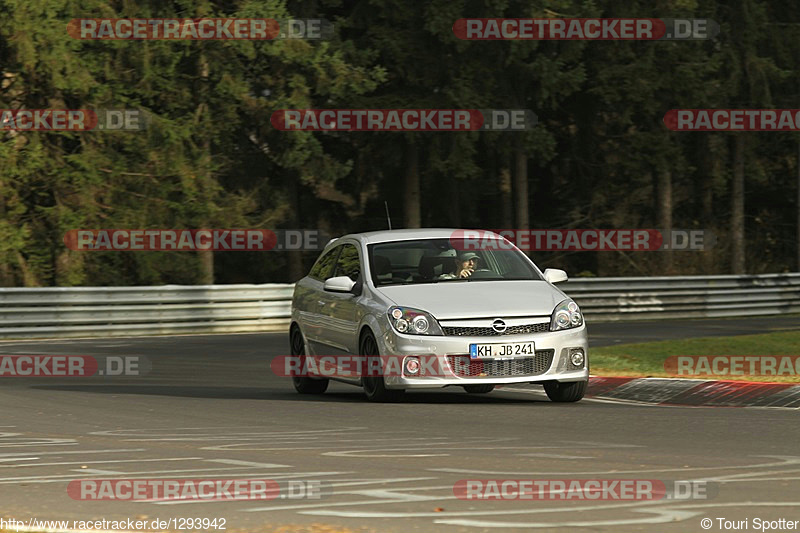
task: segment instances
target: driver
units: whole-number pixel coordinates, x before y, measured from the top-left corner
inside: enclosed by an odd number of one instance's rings
[[[462,278],[466,278],[472,275],[473,272],[477,269],[480,256],[473,252],[466,252],[461,254],[458,258],[456,277]]]
[[[437,279],[447,279],[466,278],[470,277],[477,267],[480,256],[479,256],[473,252],[466,252],[454,259],[454,271],[440,275]]]

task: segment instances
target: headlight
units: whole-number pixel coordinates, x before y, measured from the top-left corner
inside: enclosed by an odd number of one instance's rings
[[[552,331],[556,331],[578,327],[583,324],[583,316],[577,304],[570,299],[566,299],[557,305],[552,315],[550,329]]]
[[[392,307],[389,311],[389,320],[395,330],[400,333],[422,335],[443,335],[443,332],[434,318],[429,314],[423,311],[411,308],[401,307]]]

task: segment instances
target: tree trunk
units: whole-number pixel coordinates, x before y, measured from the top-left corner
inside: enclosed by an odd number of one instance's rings
[[[700,194],[701,200],[700,207],[702,214],[701,218],[703,226],[702,229],[706,232],[710,232],[714,230],[713,199],[713,186],[717,168],[715,161],[718,156],[714,148],[714,144],[710,136],[706,136],[704,145],[705,149],[701,155],[703,162],[701,169],[701,175]],[[702,252],[702,258],[703,274],[708,275],[714,273],[714,254],[710,249],[706,249]],[[710,246],[707,242],[705,246]]]
[[[200,250],[198,252],[200,263],[200,285],[210,285],[214,284],[214,261],[213,252],[209,250]]]
[[[499,187],[501,202],[501,207],[500,211],[502,216],[500,229],[511,229],[513,224],[513,213],[514,211],[512,201],[512,180],[509,162],[506,156],[503,156],[501,166],[499,173]]]
[[[298,213],[301,213],[297,180],[291,175],[287,181],[288,202],[290,207],[289,212],[289,222],[292,229],[300,230],[303,225]],[[305,274],[303,262],[303,257],[304,253],[302,250],[284,251],[288,255],[287,259],[289,275],[289,281],[294,282],[301,279]],[[319,244],[325,245],[324,242]]]
[[[202,181],[199,185],[204,202],[208,205],[211,187],[210,182],[212,178],[210,170],[211,154],[209,137],[205,136],[203,143],[203,149],[205,160],[206,168],[201,170]],[[198,253],[200,265],[200,284],[209,285],[214,283],[214,256],[212,250],[200,250]],[[209,66],[205,55],[201,53],[199,60],[200,74],[204,81],[203,86],[206,87],[206,83],[209,75]],[[201,106],[205,104],[204,114],[207,115],[199,120],[204,120],[208,114],[207,100],[200,103]],[[211,226],[206,218],[204,226],[207,228]],[[207,96],[204,91],[204,96]]]
[[[404,197],[404,223],[406,228],[421,228],[420,187],[419,164],[419,154],[415,139],[411,139],[408,144],[407,159],[407,167]]]
[[[14,287],[14,277],[11,268],[10,261],[4,260],[11,255],[8,251],[0,261],[0,286],[5,287]],[[0,196],[0,218],[5,219],[6,210],[5,207],[5,199],[1,193]],[[0,183],[0,187],[2,187],[3,183]]]
[[[452,227],[461,228],[463,224],[474,224],[474,219],[468,216],[466,222],[462,219],[461,198],[460,190],[462,185],[461,181],[452,175],[448,175],[444,180],[448,190],[442,191],[442,197],[447,199],[447,218]]]
[[[745,274],[745,231],[744,208],[745,150],[745,137],[737,134],[734,139],[734,166],[732,190],[731,231],[732,255],[732,274]]]
[[[672,178],[670,170],[663,168],[658,173],[658,224],[660,229],[664,234],[665,239],[671,233],[672,227],[672,210],[673,206],[672,197]],[[662,273],[667,275],[672,273],[673,263],[673,253],[670,249],[662,252]]]
[[[529,215],[528,184],[527,155],[521,148],[517,148],[515,155],[515,166],[514,183],[516,206],[516,229],[523,230],[529,229]]]

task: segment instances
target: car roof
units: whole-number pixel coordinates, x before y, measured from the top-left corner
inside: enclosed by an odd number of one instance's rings
[[[502,237],[494,233],[487,230],[467,230],[459,228],[422,228],[420,229],[406,229],[375,231],[371,232],[355,233],[342,236],[340,239],[350,238],[367,244],[371,244],[406,240],[429,239],[449,239],[454,237],[461,238],[465,236],[464,232],[479,232],[473,235],[477,236],[479,235],[484,238],[489,236],[502,239]]]

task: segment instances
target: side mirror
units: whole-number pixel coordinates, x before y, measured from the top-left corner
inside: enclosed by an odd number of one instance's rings
[[[563,270],[559,269],[551,269],[549,268],[544,271],[545,280],[552,284],[568,281],[568,277],[567,273]]]
[[[332,292],[336,292],[347,293],[351,292],[356,283],[347,276],[340,276],[336,277],[330,278],[324,282],[324,290]]]

